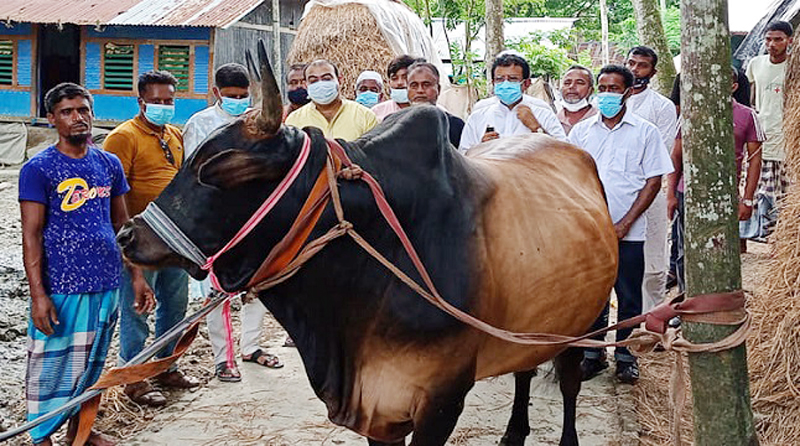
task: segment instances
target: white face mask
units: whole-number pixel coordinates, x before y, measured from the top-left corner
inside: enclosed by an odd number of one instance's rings
[[[562,100],[562,105],[564,109],[570,112],[577,112],[590,105],[586,98],[583,98],[576,102],[572,103]]]

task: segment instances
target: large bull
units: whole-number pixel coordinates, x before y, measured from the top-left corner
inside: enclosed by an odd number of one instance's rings
[[[420,106],[399,113],[353,143],[342,143],[351,160],[376,177],[438,291],[453,306],[497,327],[518,332],[542,332],[573,336],[584,334],[603,308],[616,277],[618,244],[593,161],[585,152],[545,136],[505,139],[486,144],[465,158],[448,145],[447,119],[437,108]],[[313,257],[292,277],[258,296],[296,343],[312,387],[328,409],[330,419],[367,437],[371,445],[403,445],[405,436],[413,432],[412,446],[444,446],[463,408],[464,398],[476,380],[505,373],[528,371],[554,357],[565,405],[561,445],[576,445],[575,404],[580,387],[580,350],[554,346],[526,346],[500,340],[457,320],[424,300],[349,238],[337,238]],[[214,272],[225,291],[245,288],[266,257],[288,231],[328,159],[328,145],[319,129],[282,127],[280,95],[268,62],[261,62],[263,109],[214,132],[201,146],[154,203],[202,253],[214,253],[226,244],[281,182],[299,157],[306,138],[310,138],[310,155],[298,177],[270,213],[242,242],[215,260]],[[339,180],[338,189],[346,218],[376,250],[419,282],[420,277],[395,234],[382,218],[369,188],[362,182]],[[182,265],[197,279],[206,277],[198,262],[174,252],[140,215],[129,222],[117,237],[127,258],[144,266]],[[519,374],[513,414],[503,441],[509,445],[522,445],[528,432],[527,408],[530,373]],[[338,223],[330,203],[312,229],[311,240]]]

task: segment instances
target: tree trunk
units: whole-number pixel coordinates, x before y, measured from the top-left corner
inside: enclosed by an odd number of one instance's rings
[[[634,11],[637,24],[637,33],[642,44],[654,49],[659,59],[657,67],[659,73],[654,79],[653,88],[665,96],[669,96],[676,75],[676,71],[669,48],[662,21],[662,14],[659,5],[659,0],[633,0]]]
[[[681,108],[683,119],[682,132],[686,181],[686,256],[687,297],[741,289],[735,161],[729,75],[731,63],[726,0],[682,0],[682,83]],[[741,346],[718,353],[698,353],[689,355],[693,397],[695,444],[699,446],[719,445],[740,446],[758,444],[751,410],[745,346]],[[721,339],[735,331],[734,327],[684,321],[683,330],[688,340],[695,343],[710,343]]]
[[[504,17],[503,6],[503,0],[485,0],[485,39],[486,45],[484,59],[487,72],[497,54],[504,50],[504,46],[503,21]]]
[[[608,23],[608,9],[606,0],[600,0],[601,31],[602,65],[608,65],[610,60],[609,53],[609,46]]]

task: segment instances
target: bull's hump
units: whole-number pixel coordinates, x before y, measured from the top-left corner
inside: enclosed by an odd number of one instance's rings
[[[467,152],[466,156],[471,159],[509,160],[522,159],[535,156],[546,150],[553,149],[560,149],[575,150],[574,146],[545,135],[529,134],[497,139],[476,145]]]

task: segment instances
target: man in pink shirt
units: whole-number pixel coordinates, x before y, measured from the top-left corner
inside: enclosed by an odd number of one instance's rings
[[[426,60],[421,58],[417,58],[407,55],[402,55],[390,61],[387,70],[387,78],[389,79],[390,91],[390,100],[379,103],[371,108],[380,122],[387,116],[411,105],[408,95],[408,84],[407,79],[408,69],[414,62],[426,62]]]
[[[738,218],[740,222],[748,221],[753,213],[753,199],[759,182],[761,170],[761,143],[766,140],[766,135],[758,120],[755,110],[741,104],[732,98],[733,128],[737,178],[737,186],[740,184],[742,166],[745,159],[745,145],[747,150],[747,172],[744,190],[740,197],[738,207]],[[678,242],[679,248],[677,262],[677,275],[679,290],[684,292],[685,286],[683,257],[684,253],[683,247],[684,231],[683,221],[684,215],[684,187],[681,132],[679,131],[671,156],[676,170],[668,176],[667,202],[669,219],[678,218]],[[738,89],[738,70],[732,69],[732,93]],[[743,253],[746,249],[746,239],[740,239],[740,246]]]

